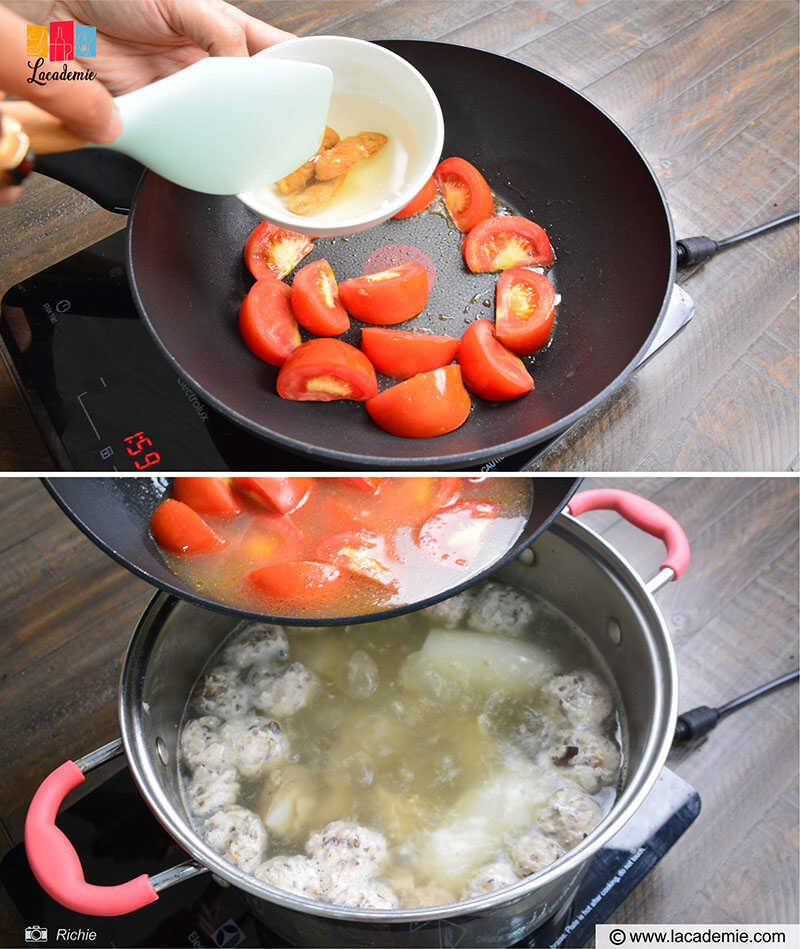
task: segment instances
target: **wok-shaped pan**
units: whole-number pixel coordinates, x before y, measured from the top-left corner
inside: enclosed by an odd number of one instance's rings
[[[487,52],[454,45],[417,41],[390,41],[383,44],[411,62],[430,82],[441,104],[445,120],[445,155],[461,155],[477,164],[503,203],[545,227],[556,250],[555,279],[562,298],[553,345],[533,363],[536,390],[522,399],[495,405],[475,398],[472,413],[460,430],[435,439],[401,439],[376,428],[361,405],[350,403],[293,403],[275,394],[275,371],[247,351],[237,331],[237,310],[252,282],[241,261],[244,242],[259,218],[234,197],[215,197],[184,190],[151,173],[142,178],[129,221],[128,267],[132,291],[142,317],[169,361],[210,404],[260,436],[343,467],[439,468],[467,466],[528,447],[554,436],[588,411],[626,378],[656,332],[670,293],[675,265],[672,225],[659,184],[638,149],[609,117],[577,92],[531,67]],[[442,215],[426,214],[345,238],[319,239],[309,260],[326,256],[338,277],[359,276],[368,254],[387,244],[410,243],[430,255],[438,276],[425,312],[412,327],[460,336],[469,321],[493,314],[495,275],[472,275],[465,269],[459,252],[460,238]],[[358,344],[360,333],[354,328],[346,339]]]
[[[230,607],[198,592],[173,574],[166,565],[148,529],[149,518],[169,487],[164,478],[102,478],[80,477],[44,479],[44,484],[60,507],[89,538],[121,564],[146,581],[177,596],[205,607],[229,613],[266,619],[273,622],[291,625],[334,625],[381,620],[432,604],[482,579],[512,558],[532,542],[562,510],[578,486],[580,479],[560,478],[528,478],[533,496],[531,511],[520,534],[508,550],[498,552],[497,558],[489,567],[460,584],[443,590],[436,596],[418,600],[401,607],[365,614],[332,618],[317,618],[282,616],[268,616]]]

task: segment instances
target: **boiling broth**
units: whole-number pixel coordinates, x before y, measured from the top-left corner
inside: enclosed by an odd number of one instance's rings
[[[346,820],[381,833],[388,841],[388,856],[380,876],[394,892],[415,892],[399,905],[421,905],[412,900],[452,901],[463,897],[470,878],[537,820],[556,788],[581,780],[568,764],[553,766],[552,754],[564,726],[548,697],[553,678],[578,670],[590,670],[609,696],[608,714],[591,727],[617,756],[621,747],[620,705],[601,660],[584,633],[562,613],[539,598],[490,582],[469,593],[474,611],[456,622],[438,606],[389,621],[330,628],[287,628],[288,654],[281,663],[302,663],[319,682],[312,701],[279,721],[289,749],[287,758],[254,779],[242,781],[237,803],[259,815],[266,824],[270,842],[262,858],[303,853],[308,837],[332,821]],[[591,795],[601,816],[613,805],[621,771],[618,756],[615,769]],[[203,675],[187,707],[187,721],[205,712],[197,703]],[[225,665],[220,651],[209,662],[204,675]],[[530,605],[515,619],[508,619],[523,601]],[[486,628],[487,622],[496,624],[495,634],[472,630]],[[242,672],[242,690],[253,680]]]

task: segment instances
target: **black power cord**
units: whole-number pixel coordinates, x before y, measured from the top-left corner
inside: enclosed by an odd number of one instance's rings
[[[734,245],[796,220],[800,217],[800,210],[757,226],[750,229],[718,241],[706,236],[700,236],[681,239],[676,242],[677,254],[677,266],[684,268],[702,263],[714,256],[718,251]]]
[[[679,744],[696,741],[710,732],[722,718],[743,707],[760,697],[769,693],[800,678],[800,667],[778,678],[757,687],[717,708],[702,706],[690,710],[680,715],[677,720],[673,742]]]

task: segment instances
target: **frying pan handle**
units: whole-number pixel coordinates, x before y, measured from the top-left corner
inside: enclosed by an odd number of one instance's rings
[[[575,494],[567,506],[570,513],[575,516],[590,510],[614,510],[636,527],[662,540],[667,550],[667,556],[661,565],[659,574],[649,586],[652,593],[668,580],[676,580],[687,569],[690,559],[690,545],[685,533],[679,523],[661,507],[646,499],[627,491],[612,488],[587,490]],[[666,571],[670,572],[670,576],[661,578]]]
[[[31,870],[42,888],[56,901],[72,911],[93,916],[112,916],[124,914],[140,908],[156,900],[158,896],[147,875],[143,874],[123,884],[111,886],[97,886],[86,882],[79,856],[68,838],[54,823],[60,805],[69,792],[84,781],[84,773],[75,762],[67,761],[46,777],[36,792],[27,813],[25,824],[25,846]]]
[[[34,170],[68,185],[83,193],[107,210],[127,215],[131,210],[138,185],[145,168],[129,156],[109,149],[88,147],[73,151],[44,155],[36,155]]]

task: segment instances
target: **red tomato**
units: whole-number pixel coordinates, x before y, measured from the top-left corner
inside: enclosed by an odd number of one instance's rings
[[[290,305],[290,288],[280,280],[271,276],[257,281],[246,296],[239,310],[239,330],[248,348],[260,359],[274,366],[281,366],[291,352],[301,344],[300,332]]]
[[[396,590],[399,583],[385,562],[388,558],[386,554],[383,538],[371,530],[359,530],[333,533],[321,539],[314,548],[313,555],[318,560],[330,563],[389,589]]]
[[[482,221],[470,230],[463,242],[462,249],[467,266],[473,272],[487,272],[503,270],[519,266],[550,266],[553,262],[553,251],[546,233],[540,226],[526,218],[517,216],[497,216]]]
[[[498,280],[496,291],[495,330],[497,339],[511,351],[523,355],[530,354],[542,348],[549,341],[553,327],[556,294],[551,282],[543,275],[524,267],[506,270]]]
[[[486,180],[474,166],[462,158],[455,157],[446,159],[439,164],[434,173],[435,179],[452,219],[460,231],[464,232],[468,231],[481,221],[491,216],[494,209],[494,200]]]
[[[157,543],[171,553],[189,555],[209,553],[226,545],[227,541],[216,533],[200,516],[185,503],[170,498],[162,502],[152,515],[150,522],[150,529]]]
[[[447,336],[435,336],[419,333],[371,327],[362,329],[361,346],[377,371],[393,378],[406,379],[417,374],[439,368],[451,362],[455,357],[459,343],[458,339]]]
[[[306,265],[298,271],[293,280],[291,288],[291,305],[295,318],[308,331],[319,336],[335,336],[347,331],[350,324],[348,314],[340,302],[337,283],[331,267],[327,260],[321,258]]]
[[[256,280],[261,280],[271,275],[281,279],[288,274],[306,256],[313,250],[313,242],[305,235],[280,228],[267,221],[261,221],[249,236],[244,249],[244,258],[246,265]]]
[[[276,562],[294,561],[303,555],[303,533],[286,514],[265,514],[257,517],[249,527],[236,552],[251,562],[255,562],[263,566]]]
[[[466,386],[478,395],[491,401],[504,401],[520,396],[534,389],[534,381],[522,361],[496,340],[490,320],[480,319],[471,324],[462,338],[458,353],[458,359]]]
[[[310,561],[291,561],[264,566],[247,574],[247,583],[258,592],[275,599],[304,604],[317,603],[334,599],[341,594],[346,581],[346,574],[335,565]]]
[[[326,499],[324,506],[324,514],[325,522],[329,529],[339,531],[343,529],[355,530],[376,525],[376,513],[372,506],[367,503],[359,495],[348,498],[333,496]]]
[[[433,177],[430,177],[418,194],[405,206],[393,216],[396,218],[405,218],[413,216],[426,209],[436,197],[436,183]]]
[[[377,477],[353,477],[343,477],[338,480],[364,493],[372,495],[377,494],[385,478]]]
[[[433,437],[453,431],[465,422],[470,412],[471,404],[469,396],[462,382],[459,366],[447,366],[433,371],[417,375],[388,389],[366,402],[367,411],[377,424],[392,434],[405,437]]]
[[[434,511],[454,503],[460,493],[461,479],[456,477],[393,477],[388,479],[382,494],[384,500],[383,509],[393,522],[409,522],[419,524]]]
[[[340,298],[349,314],[367,323],[382,325],[392,325],[404,322],[420,313],[426,305],[429,292],[429,283],[427,271],[424,265],[417,261],[412,261],[382,271],[344,281],[339,286]]]
[[[295,350],[280,369],[277,380],[277,391],[281,398],[302,401],[330,401],[344,399],[364,402],[377,394],[377,380],[372,365],[364,354],[356,348],[339,340],[322,338],[308,341]]]
[[[296,510],[308,501],[313,488],[313,477],[237,477],[233,479],[237,489],[261,505],[280,514],[285,514]]]
[[[238,515],[241,510],[227,479],[210,477],[176,477],[173,482],[173,496],[175,500],[182,502],[201,514],[206,514],[224,517]]]
[[[484,535],[490,523],[499,513],[498,507],[493,503],[477,501],[464,501],[445,508],[437,512],[427,519],[420,529],[418,540],[420,549],[434,561],[449,566],[465,567],[479,553]]]

